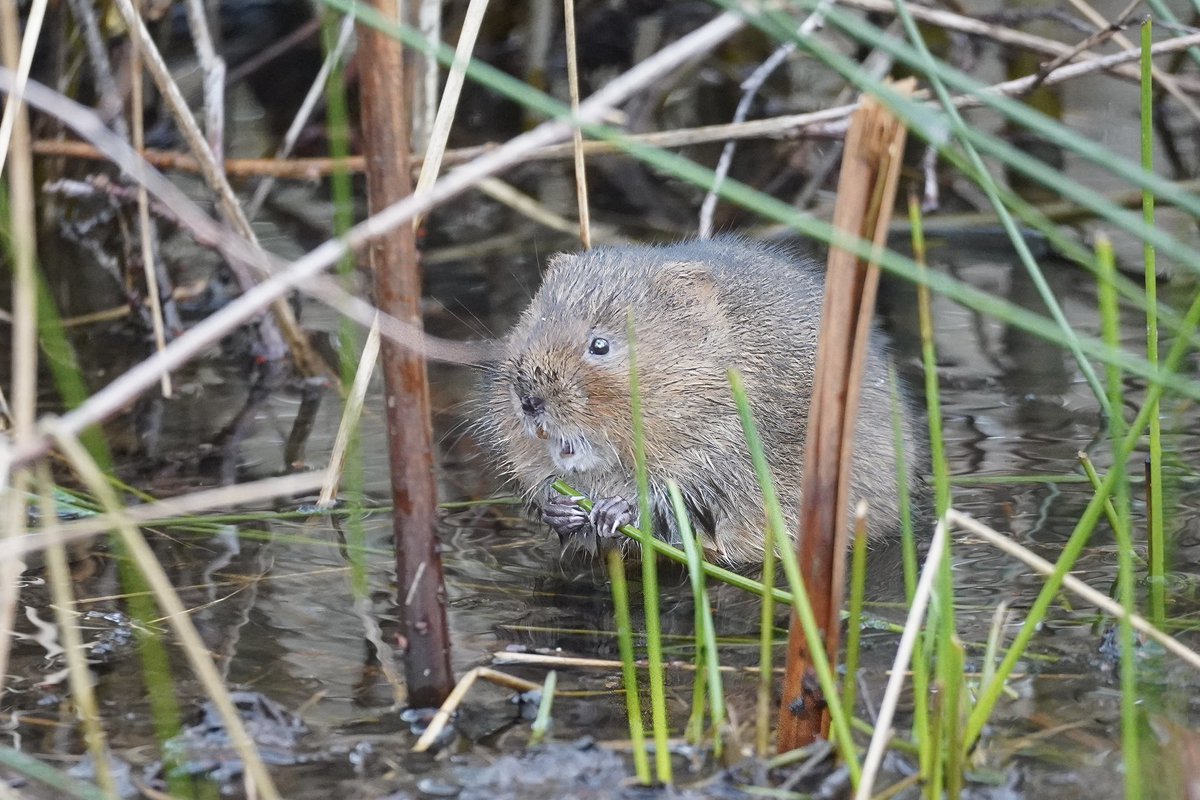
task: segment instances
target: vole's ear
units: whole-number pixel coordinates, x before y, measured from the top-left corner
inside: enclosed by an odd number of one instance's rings
[[[667,306],[676,307],[679,311],[697,314],[706,314],[708,319],[716,320],[723,317],[718,295],[717,286],[710,267],[703,262],[687,261],[665,263],[658,269],[652,281],[657,294]]]

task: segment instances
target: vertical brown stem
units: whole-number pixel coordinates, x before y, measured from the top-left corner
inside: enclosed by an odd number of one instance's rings
[[[410,704],[423,707],[440,705],[453,687],[442,568],[436,536],[436,486],[434,481],[429,389],[423,355],[385,340],[381,346],[393,500],[398,600],[405,645],[405,661]],[[366,25],[358,26],[361,64],[362,123],[370,213],[374,214],[411,194],[408,87],[401,43]],[[386,313],[417,327],[422,325],[420,306],[421,291],[414,228],[403,224],[372,243],[369,252],[377,305]],[[372,0],[368,3],[387,18],[399,20],[398,0]]]
[[[843,596],[847,542],[850,467],[860,384],[869,343],[879,267],[836,245],[829,254],[816,369],[808,420],[797,539],[798,556],[815,618],[823,633],[825,653],[836,660],[840,642],[840,610]],[[897,120],[869,96],[852,118],[845,145],[833,223],[838,230],[868,239],[882,248],[891,216],[906,131]],[[778,752],[793,750],[829,733],[830,720],[813,666],[813,653],[798,621],[793,614],[777,741]],[[912,92],[911,80],[895,87],[905,94]]]

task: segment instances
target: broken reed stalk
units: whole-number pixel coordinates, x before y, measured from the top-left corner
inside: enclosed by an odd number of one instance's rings
[[[809,412],[797,540],[798,556],[816,619],[824,634],[825,652],[833,659],[838,651],[846,553],[849,475],[860,382],[871,330],[879,268],[835,245],[829,254],[816,372]],[[846,141],[834,215],[836,230],[870,239],[882,251],[892,211],[906,133],[899,121],[871,97],[866,97],[851,121]],[[794,750],[828,734],[830,722],[825,699],[815,681],[811,680],[812,654],[798,621],[793,614],[777,741],[778,752]],[[894,87],[905,96],[913,94],[915,82],[907,79]]]
[[[443,575],[436,537],[437,513],[433,463],[429,388],[423,355],[388,341],[382,343],[386,414],[394,512],[393,519],[399,606],[410,704],[418,707],[439,706],[453,688]],[[362,122],[370,212],[374,214],[412,194],[410,163],[408,87],[401,42],[370,26],[360,25],[358,31],[361,62],[373,65],[361,74]],[[421,293],[414,228],[402,224],[371,243],[368,254],[374,278],[376,304],[383,311],[419,329]],[[372,8],[391,20],[401,18],[397,0],[371,0]]]

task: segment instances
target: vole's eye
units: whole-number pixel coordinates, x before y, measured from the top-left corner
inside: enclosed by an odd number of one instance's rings
[[[590,342],[588,350],[589,354],[601,356],[608,354],[610,350],[610,343],[606,338],[600,337],[593,337]]]

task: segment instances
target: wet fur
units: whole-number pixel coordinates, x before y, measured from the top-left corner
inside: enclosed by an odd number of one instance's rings
[[[731,366],[741,372],[790,529],[795,527],[806,424],[815,366],[823,281],[821,267],[781,249],[738,237],[657,247],[615,247],[553,258],[540,290],[502,346],[502,360],[490,368],[484,388],[481,430],[500,462],[536,507],[554,495],[550,483],[558,476],[590,497],[635,496],[626,323],[630,308],[634,316],[648,470],[657,535],[678,542],[665,484],[673,478],[684,492],[694,525],[704,533],[708,550],[729,564],[761,561],[764,520],[762,500],[725,373]],[[851,501],[869,500],[872,532],[878,536],[895,529],[899,521],[888,362],[881,333],[874,336],[868,358],[855,437]],[[546,426],[553,442],[570,441],[584,469],[566,472],[556,463],[547,440],[536,438],[517,397],[532,393],[546,400]],[[904,435],[909,464],[918,463],[919,446],[914,424],[906,413]],[[611,343],[610,357],[598,358],[588,352],[590,340],[601,335]]]

